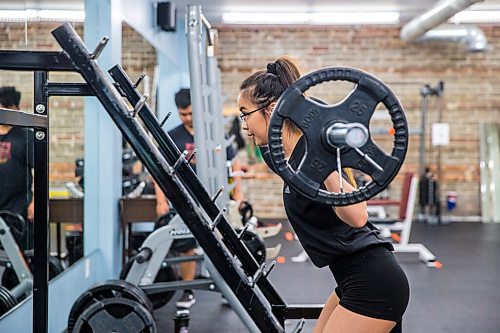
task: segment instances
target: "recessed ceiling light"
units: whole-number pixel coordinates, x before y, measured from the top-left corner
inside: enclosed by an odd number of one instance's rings
[[[267,13],[247,12],[227,12],[222,15],[222,23],[233,24],[313,24],[336,25],[380,24],[399,24],[399,12],[394,11],[374,12],[342,12],[309,13],[287,13],[281,12]]]

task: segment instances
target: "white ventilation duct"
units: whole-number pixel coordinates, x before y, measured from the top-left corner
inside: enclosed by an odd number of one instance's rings
[[[442,0],[426,12],[407,23],[401,30],[400,36],[402,40],[409,42],[414,41],[428,31],[446,21],[454,15],[476,3],[484,0]]]
[[[444,24],[446,25],[441,25],[427,32],[422,36],[416,39],[416,42],[459,42],[465,44],[470,52],[481,52],[487,50],[487,39],[482,30],[473,25],[460,25]]]

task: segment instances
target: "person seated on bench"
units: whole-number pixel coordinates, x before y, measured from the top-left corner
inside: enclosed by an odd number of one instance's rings
[[[181,152],[187,150],[189,155],[195,150],[194,135],[194,130],[192,116],[192,110],[190,94],[190,89],[182,88],[175,95],[175,101],[182,124],[167,132]],[[178,252],[183,256],[191,256],[195,254],[196,241],[193,237],[188,239],[176,240],[172,245],[172,249]],[[159,218],[169,213],[170,209],[168,199],[155,182],[156,206],[156,212]],[[196,271],[196,261],[191,261],[180,264],[180,274],[183,281],[194,280]],[[194,294],[192,290],[185,290],[183,294],[176,304],[180,308],[190,308],[195,302]],[[239,176],[233,176],[236,184],[232,192],[232,199],[241,204],[244,200],[241,188]],[[232,146],[229,146],[226,151],[228,161],[232,161],[232,167],[233,171],[237,171],[241,170],[240,162],[235,156],[235,152]],[[196,155],[190,162],[193,169],[196,173]]]

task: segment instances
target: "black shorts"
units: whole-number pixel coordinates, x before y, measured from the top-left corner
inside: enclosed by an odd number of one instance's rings
[[[400,323],[409,301],[409,285],[406,275],[396,260],[392,252],[383,246],[377,246],[368,248],[360,252],[345,256],[336,261],[330,268],[338,285],[335,291],[340,300],[340,305],[355,313],[374,318],[392,321]]]

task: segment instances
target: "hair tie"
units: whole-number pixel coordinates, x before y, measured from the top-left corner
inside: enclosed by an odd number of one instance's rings
[[[278,75],[277,68],[277,64],[275,63],[268,63],[267,66],[267,72],[275,75]]]

